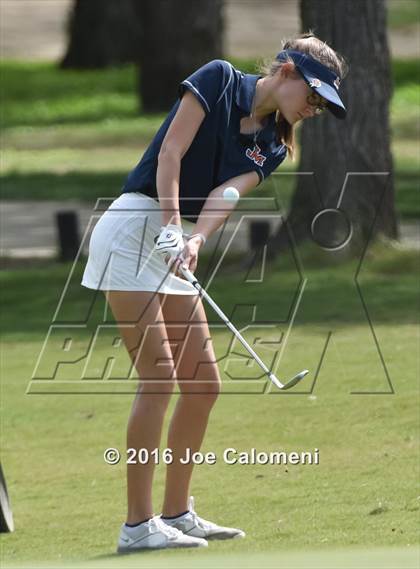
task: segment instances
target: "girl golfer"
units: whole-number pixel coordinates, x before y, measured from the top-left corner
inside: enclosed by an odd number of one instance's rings
[[[157,516],[152,503],[153,459],[146,464],[127,465],[128,513],[120,532],[118,551],[124,553],[142,549],[207,546],[207,540],[245,537],[243,531],[206,521],[195,512],[189,490],[193,464],[179,461],[188,452],[200,451],[211,410],[220,391],[220,377],[203,306],[195,288],[177,274],[181,263],[192,271],[196,269],[200,249],[231,213],[235,205],[222,199],[224,188],[234,186],[242,197],[272,173],[294,148],[294,124],[321,113],[326,109],[342,120],[347,113],[339,95],[339,84],[346,71],[343,59],[310,33],[286,43],[269,68],[257,75],[243,74],[226,61],[216,60],[204,65],[180,84],[179,98],[140,161],[129,175],[120,197],[115,200],[99,221],[92,234],[88,261],[82,283],[86,287],[104,291],[140,381],[128,424],[127,447],[152,451],[160,446],[164,416],[176,382],[181,392],[170,423],[166,447],[172,449],[173,460],[167,467],[165,492],[161,516]],[[185,240],[183,220],[194,221],[193,229]]]

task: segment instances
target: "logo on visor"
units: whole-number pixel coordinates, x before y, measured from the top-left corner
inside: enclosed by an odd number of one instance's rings
[[[262,155],[261,153],[261,149],[256,143],[252,151],[249,147],[246,151],[246,156],[256,163],[257,165],[262,166],[266,160],[266,156]]]
[[[312,88],[317,88],[321,87],[321,81],[317,78],[312,78],[309,83],[309,86]]]
[[[334,81],[334,83],[333,81],[334,85],[338,91],[340,84],[340,80],[338,76]]]

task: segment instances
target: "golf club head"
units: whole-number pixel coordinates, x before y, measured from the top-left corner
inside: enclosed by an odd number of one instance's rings
[[[306,376],[309,372],[309,370],[303,370],[303,371],[299,373],[295,376],[287,383],[283,386],[282,390],[287,390],[293,387],[294,386]]]
[[[298,374],[291,379],[290,381],[285,384],[283,384],[278,380],[274,374],[270,373],[269,376],[270,380],[281,390],[287,390],[293,387],[294,386],[309,373],[309,370],[304,370]]]

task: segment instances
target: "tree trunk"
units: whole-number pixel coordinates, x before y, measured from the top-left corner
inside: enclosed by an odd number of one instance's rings
[[[210,60],[221,57],[223,52],[222,44],[223,34],[223,0],[143,0],[136,5],[142,21],[145,22],[142,45],[139,54],[139,68],[141,75],[139,82],[140,99],[143,105],[143,112],[167,111],[176,100],[179,83],[195,70]]]
[[[392,238],[398,237],[394,201],[393,165],[390,148],[389,105],[392,91],[390,60],[386,34],[386,13],[383,0],[300,0],[302,31],[311,29],[316,36],[325,41],[345,57],[350,67],[349,75],[343,82],[340,91],[348,110],[347,118],[343,121],[337,120],[327,111],[324,116],[304,121],[302,127],[299,172],[314,173],[299,176],[287,219],[269,245],[272,256],[290,245],[289,231],[296,243],[311,238],[328,249],[340,248],[349,236],[349,247],[360,249],[360,244],[379,233]],[[352,228],[351,239],[349,228],[350,224]]]
[[[135,62],[141,38],[141,27],[134,4],[140,0],[75,0],[68,25],[69,41],[66,54],[60,64],[61,68],[103,68],[124,63]]]

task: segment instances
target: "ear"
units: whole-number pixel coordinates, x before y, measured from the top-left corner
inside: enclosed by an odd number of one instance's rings
[[[279,69],[280,76],[284,78],[286,78],[295,79],[299,77],[299,73],[297,71],[293,62],[285,62]]]

